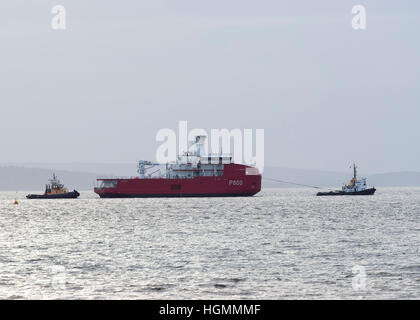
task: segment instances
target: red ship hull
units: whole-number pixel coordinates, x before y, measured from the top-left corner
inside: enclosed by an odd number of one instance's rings
[[[102,198],[138,198],[161,197],[224,197],[247,196],[253,196],[261,190],[261,174],[250,174],[255,168],[237,164],[228,164],[224,166],[223,175],[219,176],[200,176],[192,178],[173,179],[159,178],[153,178],[141,179],[137,178],[117,179],[97,179],[101,181],[111,181],[115,182],[115,186],[111,188],[95,188],[94,191]]]

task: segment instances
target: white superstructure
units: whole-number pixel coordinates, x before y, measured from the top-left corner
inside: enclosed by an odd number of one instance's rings
[[[162,166],[162,164],[142,160],[138,162],[138,171],[140,179],[155,178],[160,177],[169,179],[192,178],[199,176],[222,176],[223,174],[224,165],[232,163],[232,155],[214,154],[207,154],[205,147],[206,136],[197,136],[195,141],[189,148],[189,150],[178,156],[176,161],[172,163],[166,163],[164,173],[162,173],[160,168],[149,174],[147,170],[155,167]],[[158,174],[153,176],[156,172]]]
[[[357,168],[355,164],[353,164],[354,174],[353,178],[351,179],[349,184],[348,185],[344,185],[342,188],[343,191],[348,193],[355,192],[363,191],[367,189],[366,182],[366,178],[357,179]]]

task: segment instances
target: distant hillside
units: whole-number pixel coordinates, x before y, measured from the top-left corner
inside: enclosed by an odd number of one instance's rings
[[[336,172],[298,169],[294,169],[271,167],[266,167],[264,171],[263,177],[277,179],[285,181],[314,186],[325,187],[341,187],[344,183],[348,183],[352,176],[352,172]],[[368,178],[368,185],[372,186],[383,187],[416,186],[420,187],[420,172],[397,172],[377,174],[372,174],[372,175],[360,172],[359,176]],[[294,185],[290,184],[274,182],[263,179],[263,187],[294,187]]]
[[[5,167],[0,167],[0,191],[33,191],[38,190],[43,192],[45,188],[45,185],[52,176],[53,173],[57,173],[58,177],[65,185],[68,189],[89,190],[93,188],[97,175],[97,174],[56,170],[33,168],[28,168],[12,166]]]
[[[61,180],[69,189],[86,190],[92,190],[97,177],[99,176],[120,175],[130,176],[135,175],[136,169],[134,165],[120,164],[85,164],[63,164],[59,165],[54,165],[51,169],[12,165],[0,166],[0,191],[33,191],[38,190],[43,191],[45,185],[54,172]],[[351,177],[351,172],[335,172],[271,167],[267,167],[264,171],[263,178],[271,178],[301,184],[323,187],[340,187],[343,183],[347,183]],[[377,187],[420,186],[420,172],[399,172],[376,174],[371,175],[360,172],[360,176],[364,176],[368,178],[368,185]],[[298,187],[290,184],[274,182],[263,179],[263,187],[269,188],[272,187]],[[91,170],[91,172],[84,172],[76,170]]]
[[[420,186],[420,172],[391,172],[393,173],[388,173],[369,175],[367,176],[370,184],[377,186],[396,186],[394,187],[403,186]]]
[[[136,175],[137,165],[136,160],[131,163],[82,163],[78,162],[58,163],[35,163],[27,162],[15,163],[17,162],[9,163],[0,163],[0,167],[21,167],[28,168],[43,169],[74,172],[98,174],[111,173],[115,175],[122,176],[131,176]]]

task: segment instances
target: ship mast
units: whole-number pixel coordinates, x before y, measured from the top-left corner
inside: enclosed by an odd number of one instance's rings
[[[357,167],[354,162],[353,166],[354,172],[354,181],[358,180],[357,179]]]

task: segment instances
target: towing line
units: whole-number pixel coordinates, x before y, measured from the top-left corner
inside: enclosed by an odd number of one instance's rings
[[[301,186],[309,187],[317,189],[320,189],[321,187],[309,185],[302,184],[286,181],[270,178],[263,177],[264,180],[267,180],[277,182],[289,184]]]

